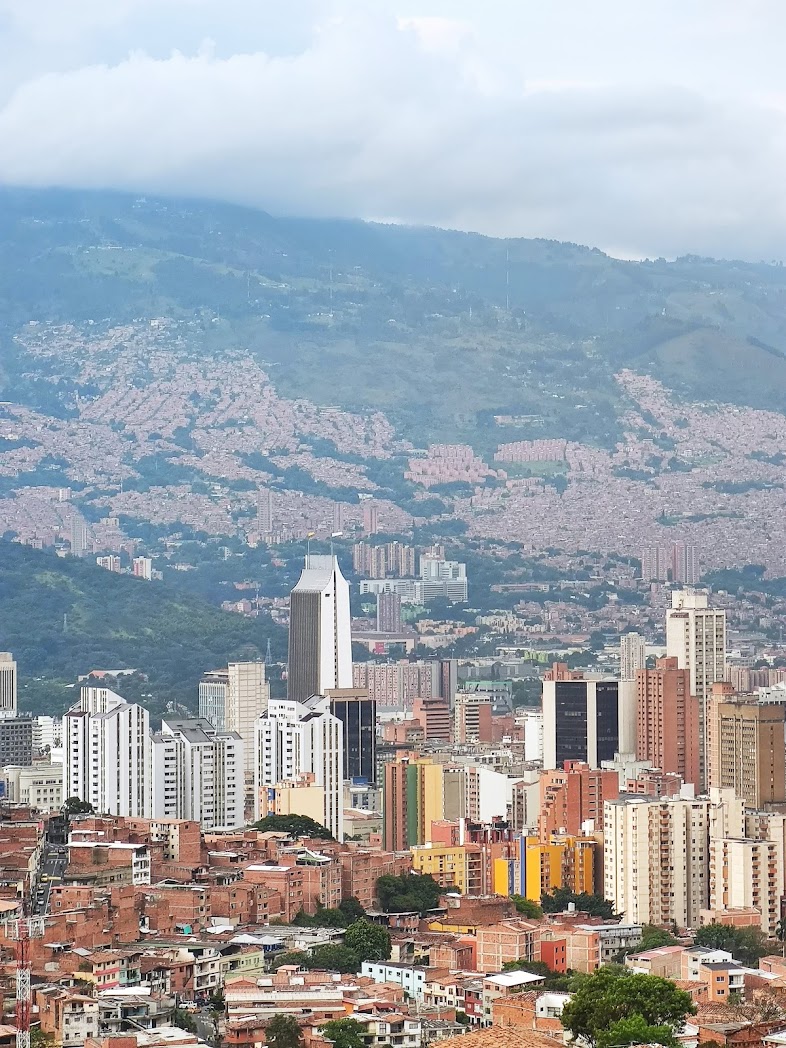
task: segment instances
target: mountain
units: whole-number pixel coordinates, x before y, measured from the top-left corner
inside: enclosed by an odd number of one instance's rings
[[[352,222],[277,218],[258,211],[204,201],[139,198],[118,193],[0,189],[0,387],[3,397],[40,405],[40,375],[14,337],[28,323],[122,324],[135,318],[174,317],[198,321],[190,337],[197,352],[218,358],[241,348],[270,370],[279,394],[352,410],[383,410],[402,435],[418,445],[438,440],[462,440],[486,452],[504,440],[559,436],[610,447],[621,437],[619,418],[628,403],[612,378],[623,366],[654,376],[683,397],[786,411],[786,270],[781,266],[685,257],[676,261],[621,262],[590,248],[541,240],[502,240],[451,231]]]
[[[204,671],[225,666],[228,660],[264,658],[269,636],[275,657],[285,657],[285,632],[267,619],[259,621],[224,612],[190,595],[186,596],[166,583],[145,581],[113,573],[76,558],[66,558],[0,540],[0,635],[4,648],[13,652],[20,668],[19,706],[24,711],[61,714],[75,699],[76,678],[92,670],[136,669],[140,676],[109,684],[130,700],[138,700],[159,717],[171,703],[196,711],[199,678]]]

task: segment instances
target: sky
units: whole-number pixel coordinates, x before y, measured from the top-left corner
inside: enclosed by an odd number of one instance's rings
[[[287,0],[0,0],[0,184],[115,188],[137,192],[197,195],[257,206],[276,214],[355,217],[474,230],[497,236],[544,237],[587,244],[627,258],[696,254],[768,260],[786,256],[786,2],[777,0]]]

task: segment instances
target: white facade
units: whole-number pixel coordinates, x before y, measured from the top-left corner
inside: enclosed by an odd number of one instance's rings
[[[226,712],[229,683],[228,670],[220,670],[206,673],[199,683],[198,698],[198,710],[200,718],[208,720],[216,730],[222,732],[226,730]]]
[[[61,747],[63,738],[63,728],[62,717],[40,716],[33,719],[33,743],[34,749],[40,752],[47,751],[52,751]]]
[[[17,710],[17,664],[10,652],[0,652],[0,714],[12,716],[16,716]]]
[[[126,703],[122,697],[106,688],[84,687],[78,703],[69,710],[64,719],[65,767],[64,793],[66,798],[76,797],[91,804],[97,813],[148,818],[151,812],[151,747],[148,712],[142,706]]]
[[[710,801],[706,799],[682,798],[660,799],[631,796],[604,803],[604,894],[626,921],[636,924],[675,925],[679,928],[697,928],[701,910],[706,908],[708,899],[708,876]]]
[[[63,764],[53,764],[38,764],[31,766],[8,766],[2,769],[2,777],[6,786],[6,798],[10,801],[29,805],[43,812],[61,809],[63,802]]]
[[[152,559],[144,557],[135,557],[132,562],[132,573],[135,577],[150,581],[152,578]]]
[[[680,669],[687,669],[690,674],[690,692],[700,700],[700,780],[705,781],[708,744],[709,701],[713,683],[725,680],[726,670],[726,611],[709,608],[706,593],[686,589],[672,592],[672,607],[666,611],[666,656],[676,658]]]
[[[295,779],[304,774],[311,773],[317,786],[324,786],[324,824],[338,841],[343,841],[343,727],[341,721],[330,713],[328,699],[316,696],[304,703],[288,700],[271,699],[267,711],[257,722],[254,760],[255,818],[262,818],[261,791],[278,783]]]
[[[237,733],[243,741],[245,758],[245,771],[250,777],[253,773],[254,735],[256,722],[264,713],[268,706],[270,689],[265,677],[265,666],[263,661],[229,663],[227,669],[228,680],[226,698],[224,731]]]
[[[636,752],[637,693],[635,680],[589,680],[563,681],[543,680],[542,725],[543,769],[561,768],[565,759],[583,760],[593,769],[599,768],[603,759],[613,759],[614,752]],[[599,692],[611,684],[616,685],[616,732],[611,752],[604,756],[599,735]],[[586,739],[580,746],[571,748],[569,752],[560,740],[560,733],[566,726],[571,727],[578,723],[586,727]],[[580,698],[572,710],[566,710],[556,699],[563,685],[569,685]]]
[[[301,702],[316,694],[323,695],[329,690],[353,687],[349,585],[340,570],[337,559],[333,556],[309,555],[299,579],[290,596],[290,617],[288,667],[288,695]]]
[[[152,738],[152,818],[181,819],[199,822],[203,830],[232,829],[244,825],[244,744],[236,732],[218,733],[206,720],[191,719],[162,721],[162,731]]]
[[[543,713],[539,710],[527,710],[523,713],[524,733],[524,761],[536,763],[543,761]]]
[[[709,907],[712,912],[741,908],[757,908],[761,914],[761,929],[766,937],[774,937],[780,915],[780,902],[783,891],[783,846],[782,841],[722,838],[710,840],[709,893]]]
[[[620,678],[624,680],[635,680],[637,670],[646,668],[646,641],[641,635],[635,632],[631,632],[620,636]]]

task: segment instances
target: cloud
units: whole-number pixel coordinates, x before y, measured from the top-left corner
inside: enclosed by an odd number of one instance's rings
[[[0,181],[17,184],[105,187],[217,197],[285,213],[382,218],[479,230],[497,235],[541,236],[590,243],[632,256],[693,252],[759,258],[782,256],[786,219],[782,182],[786,145],[782,86],[760,82],[748,97],[704,91],[695,83],[657,82],[646,76],[619,84],[587,67],[547,69],[535,56],[522,67],[502,41],[495,49],[461,3],[453,4],[454,18],[434,5],[397,12],[389,5],[342,5],[315,25],[249,22],[249,44],[275,43],[238,50],[216,20],[216,5],[197,0],[123,0],[122,18],[136,17],[134,33],[106,15],[107,5],[78,0],[84,29],[46,70],[16,80],[0,107]],[[0,0],[0,13],[27,44],[39,58],[48,47],[22,19],[26,4]],[[212,46],[193,43],[188,52],[167,47],[187,14],[192,26],[216,30]],[[141,47],[121,58],[96,62],[96,58],[135,38]],[[751,4],[752,15],[761,18],[761,5]]]

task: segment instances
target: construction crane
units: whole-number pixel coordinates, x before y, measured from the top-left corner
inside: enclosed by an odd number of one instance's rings
[[[2,922],[3,935],[16,943],[16,996],[15,1023],[17,1030],[16,1042],[17,1048],[30,1048],[31,988],[30,939],[43,937],[44,928],[44,916],[24,917],[14,920]]]

